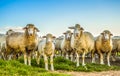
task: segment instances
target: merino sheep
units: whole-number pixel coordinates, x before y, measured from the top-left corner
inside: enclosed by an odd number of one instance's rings
[[[45,36],[42,37],[47,39],[45,39],[41,40],[38,45],[38,50],[37,59],[37,63],[38,65],[40,60],[40,56],[41,54],[44,58],[45,65],[45,69],[48,70],[48,58],[50,55],[50,60],[51,68],[52,72],[54,69],[53,62],[53,58],[54,54],[55,46],[53,42],[54,37],[55,38],[52,34],[48,34]]]
[[[70,44],[71,42],[71,38],[73,33],[72,32],[68,30],[69,31],[67,31],[64,33],[63,33],[65,36],[63,40],[62,39],[61,47],[62,53],[66,55],[66,59],[69,59],[69,54],[72,54],[72,49]],[[72,57],[74,56],[71,56],[71,62],[73,58]],[[63,54],[62,56],[64,56]]]
[[[28,65],[32,65],[31,64],[31,53],[35,48],[37,43],[36,42],[36,32],[40,32],[39,31],[34,25],[35,24],[27,24],[26,27],[22,28],[25,30],[24,33],[20,32],[14,32],[7,36],[6,38],[6,42],[7,54],[6,55],[13,53],[14,54],[21,53],[21,51],[24,55],[24,64],[26,64],[27,66],[27,59],[28,61]]]
[[[103,53],[107,53],[107,60],[108,64],[107,62],[108,66],[110,66],[110,62],[109,57],[110,57],[113,46],[112,43],[112,37],[111,39],[112,34],[109,30],[105,30],[101,33],[102,34],[98,36],[95,41],[95,46],[96,50],[100,56],[100,64],[104,64],[103,59]]]
[[[69,29],[74,29],[73,35],[71,41],[71,46],[74,50],[76,55],[77,64],[76,65],[78,68],[79,64],[79,57],[80,55],[78,54],[82,54],[82,66],[86,65],[85,64],[85,54],[89,52],[92,52],[92,62],[94,62],[93,54],[94,50],[94,38],[92,34],[88,32],[84,32],[84,29],[82,27],[81,28],[79,24],[76,24],[75,27],[69,27]]]

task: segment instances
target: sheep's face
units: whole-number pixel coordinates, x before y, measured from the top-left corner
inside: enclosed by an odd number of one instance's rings
[[[10,35],[11,34],[15,32],[11,29],[9,29],[6,33],[6,35]]]
[[[62,34],[66,35],[65,36],[66,41],[67,40],[71,40],[72,34],[74,34],[70,32],[72,31],[68,31]]]
[[[33,24],[26,24],[28,25],[24,28],[22,29],[25,29],[29,36],[31,36],[35,34],[36,32],[40,32],[39,31]]]
[[[83,30],[82,26],[81,28],[75,28],[74,31],[74,37],[80,37],[83,31]]]
[[[46,38],[46,43],[49,43],[54,41],[52,40],[56,37],[52,36],[52,34],[48,34],[45,36],[42,37],[45,38]]]
[[[82,27],[81,28],[79,24],[76,24],[75,27],[69,27],[69,29],[74,29],[74,37],[76,38],[80,37],[84,29]]]
[[[107,41],[105,40],[110,40],[110,39],[112,35],[110,31],[106,30],[104,31],[102,31],[104,32],[100,34],[102,35],[104,40]]]

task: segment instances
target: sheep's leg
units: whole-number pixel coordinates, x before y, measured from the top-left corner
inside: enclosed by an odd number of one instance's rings
[[[3,52],[2,55],[2,59],[5,60],[5,57]]]
[[[53,55],[51,55],[50,58],[51,70],[54,71],[53,60]]]
[[[91,56],[92,54],[92,63],[95,63],[95,54],[92,50]]]
[[[61,53],[62,55],[60,56],[64,57],[64,52],[62,50]]]
[[[85,50],[82,55],[82,66],[85,66]]]
[[[36,60],[38,65],[39,65],[40,61],[40,55],[38,51],[37,54]]]
[[[68,52],[66,52],[66,59],[69,59]]]
[[[45,69],[48,70],[48,60],[46,55],[44,55],[44,59],[45,65]]]
[[[28,54],[24,53],[24,64],[27,65],[27,55]]]
[[[78,68],[79,64],[79,55],[76,51],[76,61],[77,63],[76,65]]]
[[[104,64],[103,59],[103,54],[102,53],[98,53],[100,54],[100,64]]]
[[[73,60],[73,53],[70,54],[71,60],[72,62]]]
[[[109,67],[110,65],[110,57],[109,59],[111,52],[108,52],[107,55],[107,61]]]
[[[31,53],[29,53],[28,56],[28,65],[32,66],[31,65]]]

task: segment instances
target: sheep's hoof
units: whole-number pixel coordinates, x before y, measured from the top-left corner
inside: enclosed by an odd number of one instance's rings
[[[99,64],[103,65],[105,63],[102,62]]]
[[[54,69],[51,69],[51,71],[54,71]]]
[[[77,62],[76,67],[79,67],[79,63],[78,64]]]
[[[82,66],[85,66],[87,64],[82,64]]]
[[[48,69],[44,69],[47,70],[48,72]]]
[[[110,66],[110,64],[107,65]]]

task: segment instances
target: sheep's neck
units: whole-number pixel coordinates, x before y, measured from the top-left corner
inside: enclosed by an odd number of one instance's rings
[[[69,48],[70,50],[70,41],[69,40],[65,40],[65,46],[64,46],[68,52]]]
[[[35,35],[30,36],[27,34],[25,34],[25,42],[27,43],[27,47],[29,47],[29,49],[33,49],[35,46]]]
[[[44,49],[45,54],[47,55],[51,55],[52,53],[52,43],[50,42],[48,43],[46,43],[46,45]]]
[[[81,53],[83,51],[79,51],[82,50],[84,47],[83,46],[85,42],[83,39],[84,39],[84,35],[79,36],[81,37],[75,39],[75,47],[74,47],[76,51]]]
[[[102,44],[103,48],[102,46],[103,51],[109,51],[110,49],[110,40],[102,40]]]

